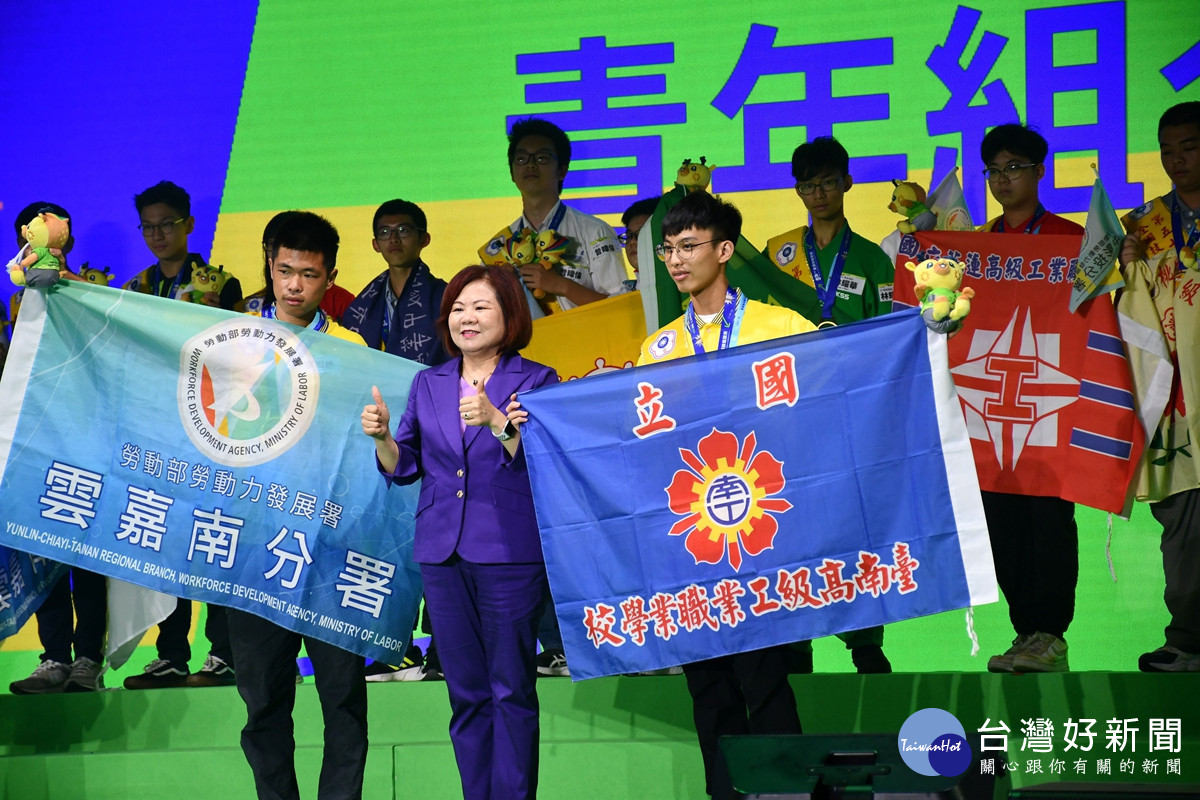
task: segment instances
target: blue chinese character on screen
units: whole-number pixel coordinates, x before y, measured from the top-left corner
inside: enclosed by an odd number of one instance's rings
[[[743,116],[744,165],[719,167],[721,192],[787,188],[794,185],[789,161],[775,162],[771,160],[770,136],[773,129],[804,126],[807,139],[833,135],[833,124],[890,119],[889,94],[874,94],[834,96],[832,86],[834,70],[891,65],[893,61],[893,42],[891,38],[799,45],[775,46],[778,28],[753,23],[742,51],[724,87],[711,104],[731,120],[741,111]],[[850,161],[850,172],[858,182],[877,182],[907,175],[907,156],[903,154],[853,157]],[[805,99],[754,103],[746,103],[761,76],[803,73]]]
[[[1096,160],[1103,184],[1115,208],[1138,206],[1143,199],[1143,184],[1127,182],[1126,67],[1125,2],[1105,2],[1026,11],[1026,83],[1028,122],[1042,132],[1054,153],[1083,152]],[[1053,158],[1047,160],[1040,198],[1058,213],[1088,211],[1092,180],[1081,186],[1055,187]],[[1084,63],[1063,64],[1061,52],[1056,56],[1056,43],[1063,35],[1083,32],[1093,34],[1094,58]],[[1056,100],[1060,107],[1057,117],[1062,117],[1064,103],[1083,104],[1091,121],[1059,124],[1055,111]]]
[[[980,19],[982,12],[959,5],[944,44],[936,46],[926,61],[926,65],[951,93],[942,109],[926,113],[927,131],[930,136],[958,133],[961,137],[962,162],[964,167],[963,190],[972,220],[986,220],[986,182],[978,169],[968,168],[972,163],[977,164],[983,137],[989,127],[1018,120],[1017,112],[1009,91],[1002,80],[996,79],[984,85],[1009,39],[989,31],[984,31],[976,50],[965,68],[960,65]],[[934,175],[943,174],[954,166],[951,160],[949,164],[935,164]],[[982,88],[984,103],[971,104]],[[938,148],[940,157],[949,150]]]
[[[605,37],[580,37],[578,50],[520,54],[516,58],[517,75],[565,72],[579,72],[578,79],[526,84],[524,101],[529,104],[579,102],[578,110],[535,113],[567,131],[610,131],[618,129],[681,124],[687,122],[686,103],[670,103],[610,106],[611,99],[666,94],[665,74],[609,76],[612,69],[674,63],[674,44],[665,43],[609,47]],[[607,166],[570,170],[564,182],[564,189],[637,186],[633,195],[571,199],[570,205],[588,214],[619,213],[635,198],[660,194],[663,183],[661,135],[572,139],[572,160],[600,161],[633,158],[633,166]],[[508,125],[528,113],[508,116]]]

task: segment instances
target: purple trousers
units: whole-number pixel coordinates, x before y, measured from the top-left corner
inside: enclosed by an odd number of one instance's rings
[[[420,564],[437,649],[447,684],[452,713],[449,730],[459,770],[465,800],[519,800],[536,797],[539,749],[539,709],[536,691],[536,631],[548,590],[543,563],[481,564],[464,561],[456,555],[440,565]]]

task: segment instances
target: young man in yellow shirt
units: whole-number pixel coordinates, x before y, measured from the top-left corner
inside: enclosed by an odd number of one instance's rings
[[[639,366],[815,330],[813,324],[792,310],[752,301],[730,286],[724,271],[741,232],[741,215],[735,207],[703,191],[689,194],[668,212],[662,223],[664,242],[657,248],[679,290],[691,297],[684,315],[655,332],[642,344]],[[720,737],[729,735],[801,733],[794,694],[789,684],[785,647],[772,647],[683,665],[693,704],[693,715],[703,759],[707,792],[716,800],[735,797],[727,766],[717,749]]]

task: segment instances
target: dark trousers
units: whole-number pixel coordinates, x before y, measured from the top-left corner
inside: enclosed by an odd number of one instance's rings
[[[876,646],[881,647],[884,639],[884,626],[874,626],[869,628],[839,633],[835,635],[846,645],[847,649]],[[812,651],[811,639],[793,643],[793,649]]]
[[[324,724],[324,746],[318,793],[319,800],[360,800],[367,752],[367,696],[364,675],[364,658],[334,646],[284,629],[269,621],[240,610],[226,609],[234,654],[237,662],[236,677],[238,691],[247,707],[247,722],[241,734],[241,746],[253,773],[258,800],[300,800],[295,770],[294,725],[292,715],[296,697],[295,662],[302,640],[313,666],[315,685],[321,705]]]
[[[536,690],[536,632],[547,590],[543,563],[478,564],[455,557],[441,565],[420,564],[441,665],[446,681],[452,710],[450,731],[465,800],[524,800],[536,797],[539,753],[539,708]]]
[[[1166,583],[1164,599],[1171,618],[1165,630],[1166,644],[1188,653],[1200,653],[1200,489],[1191,489],[1171,496],[1150,506],[1154,517],[1163,527],[1161,546]]]
[[[103,647],[107,622],[107,585],[105,576],[74,567],[56,583],[42,605],[36,612],[39,639],[44,650],[40,657],[43,662],[48,660],[69,664],[76,658],[88,658],[98,663],[104,662]]]
[[[191,621],[192,601],[179,597],[175,610],[159,624],[159,633],[156,643],[159,658],[178,665],[186,666],[191,658],[191,649],[188,639]],[[225,607],[208,604],[204,634],[210,643],[209,652],[236,670]]]
[[[982,497],[998,582],[1008,604],[1010,620],[1016,633],[1027,635],[1042,631],[1063,639],[1073,618],[1078,571],[1078,530],[1074,518],[1074,504],[1056,497],[1038,497],[984,491]]]
[[[789,683],[784,647],[772,647],[683,665],[688,688],[693,700],[693,715],[705,770],[706,790],[716,800],[727,800],[735,797],[727,765],[717,746],[722,736],[754,734],[798,734],[802,732],[794,694]]]

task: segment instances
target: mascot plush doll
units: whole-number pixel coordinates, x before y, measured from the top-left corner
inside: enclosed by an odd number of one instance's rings
[[[229,275],[223,271],[223,265],[214,266],[198,264],[194,264],[190,283],[181,290],[180,298],[193,303],[202,303],[202,299],[205,294],[212,293],[220,294]]]
[[[687,192],[700,191],[705,191],[710,183],[712,171],[716,166],[706,164],[706,157],[701,157],[698,163],[686,158],[677,172],[676,184],[684,187]]]
[[[69,220],[48,211],[42,211],[20,230],[27,243],[18,254],[8,264],[11,279],[16,285],[43,288],[51,286],[59,279],[61,249],[70,238]]]
[[[547,270],[560,270],[561,265],[566,258],[569,247],[569,240],[551,228],[537,235],[535,242],[535,261]],[[545,297],[545,292],[539,289],[533,292],[535,298],[541,299]]]
[[[960,288],[966,264],[951,259],[940,258],[926,260],[918,264],[908,261],[905,267],[914,273],[916,297],[920,300],[921,314],[928,328],[940,333],[951,333],[961,328],[963,320],[970,311],[970,300],[976,295],[972,288]]]
[[[931,229],[935,221],[933,212],[926,206],[926,193],[923,187],[915,183],[893,179],[894,189],[888,209],[905,217],[897,223],[897,229],[903,234],[910,234],[919,229]],[[918,224],[917,219],[927,214],[928,225]]]
[[[108,266],[103,267],[102,269],[90,268],[86,261],[80,269],[79,274],[82,279],[87,282],[102,286],[108,286],[113,276],[110,272]]]

